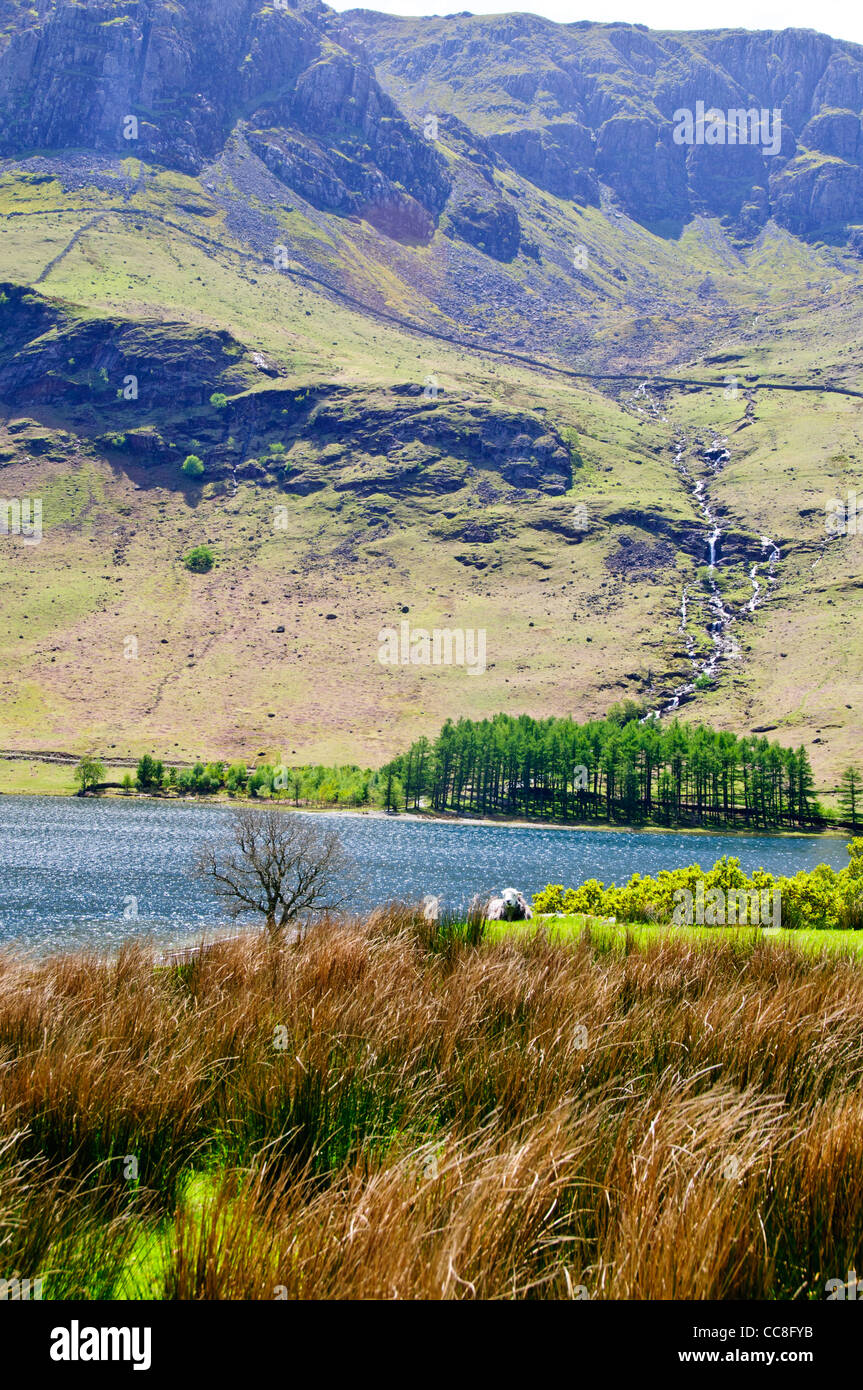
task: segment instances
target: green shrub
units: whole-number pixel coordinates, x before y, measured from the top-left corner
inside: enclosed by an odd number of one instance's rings
[[[572,426],[566,426],[560,432],[560,436],[569,450],[572,467],[580,467],[583,463],[583,458],[580,449],[580,441],[577,431]]]
[[[193,572],[200,573],[205,573],[212,569],[214,562],[214,555],[208,546],[203,544],[193,548],[184,557],[183,562],[186,568]]]
[[[844,930],[863,930],[863,882],[858,879],[849,879],[843,891],[837,908],[836,921],[837,927]]]
[[[747,877],[735,856],[723,856],[708,872],[695,864],[668,871],[663,869],[654,877],[635,874],[621,887],[591,878],[577,888],[564,889],[561,884],[550,884],[533,896],[534,907],[538,913],[560,912],[615,917],[621,922],[670,923],[674,918],[676,891],[683,888],[694,896],[700,880],[706,894],[713,888],[763,893],[778,890],[781,897],[781,926],[787,929],[863,929],[863,839],[852,840],[849,844],[850,865],[839,872],[825,864],[789,877],[777,877],[760,868]]]
[[[563,885],[557,884],[551,884],[533,896],[533,905],[536,912],[542,914],[559,912],[563,911],[564,893]]]
[[[267,794],[271,793],[275,771],[268,763],[257,767],[248,779],[248,791],[250,796],[257,797],[263,793]]]
[[[245,763],[237,763],[231,765],[228,770],[226,776],[226,786],[230,795],[234,795],[241,794],[245,789],[248,778],[248,771]]]
[[[145,754],[139,760],[136,772],[136,782],[139,789],[144,790],[155,789],[161,786],[164,770],[162,762],[155,759],[150,754]]]
[[[103,781],[105,776],[105,768],[101,761],[91,756],[83,756],[74,771],[74,779],[79,785],[83,792]]]
[[[184,460],[180,470],[187,476],[192,477],[200,477],[205,471],[203,462],[197,454],[189,454]]]
[[[225,408],[228,403],[228,398],[223,392],[214,392],[209,399],[211,405],[220,410]]]

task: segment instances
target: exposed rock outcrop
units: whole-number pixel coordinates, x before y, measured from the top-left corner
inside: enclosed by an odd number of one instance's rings
[[[97,0],[65,1],[41,15],[31,10],[0,39],[0,155],[13,155],[23,150],[85,147],[97,152],[132,155],[194,174],[219,153],[238,125],[278,177],[321,209],[365,216],[389,236],[427,239],[450,190],[445,165],[438,151],[407,121],[380,85],[360,50],[340,48],[323,31],[321,5],[253,8],[244,0],[189,0],[172,6],[141,0],[122,15]]]
[[[754,238],[770,216],[800,236],[846,236],[863,215],[858,174],[863,158],[863,48],[807,30],[653,33],[638,25],[578,23],[562,26],[535,16],[455,16],[414,21],[352,10],[343,19],[364,41],[380,80],[400,92],[404,110],[412,87],[435,90],[446,108],[481,131],[486,142],[524,176],[555,195],[589,203],[598,201],[598,180],[608,185],[628,215],[650,225],[675,227],[699,213],[723,217],[737,236]],[[675,142],[675,113],[695,109],[700,101],[706,110],[780,113],[782,138],[775,154],[761,138],[752,144]]]
[[[452,229],[465,240],[499,261],[511,261],[517,253],[520,245],[520,226],[517,214],[513,206],[505,200],[492,194],[473,193],[466,196],[449,208],[449,223]]]

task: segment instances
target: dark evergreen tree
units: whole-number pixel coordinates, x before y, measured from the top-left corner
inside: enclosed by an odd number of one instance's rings
[[[627,705],[617,707],[612,717],[579,725],[569,718],[536,719],[498,714],[491,719],[447,721],[433,742],[421,737],[386,769],[398,781],[404,806],[483,815],[502,815],[564,821],[615,820],[637,823],[654,816],[666,823],[766,826],[811,824],[820,815],[806,748],[790,750],[763,737],[739,737],[702,726],[635,718]],[[854,815],[863,815],[863,779],[854,785]]]
[[[860,811],[863,804],[863,779],[857,768],[849,765],[843,772],[840,780],[839,803],[844,818],[850,822],[853,828],[857,828],[860,818]]]

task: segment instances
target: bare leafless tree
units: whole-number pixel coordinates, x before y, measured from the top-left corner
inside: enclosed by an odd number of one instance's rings
[[[337,909],[347,903],[354,883],[352,863],[335,830],[322,830],[298,812],[244,809],[234,813],[232,845],[208,844],[203,847],[196,866],[197,875],[210,882],[234,919],[252,911],[263,916],[268,931],[275,935],[296,919]]]

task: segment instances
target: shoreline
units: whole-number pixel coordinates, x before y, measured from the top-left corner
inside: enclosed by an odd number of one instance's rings
[[[762,838],[773,839],[787,837],[814,839],[841,838],[855,835],[851,828],[827,827],[816,830],[781,827],[772,828],[720,827],[681,825],[603,823],[591,822],[570,823],[548,820],[466,817],[430,812],[401,811],[394,813],[377,808],[295,806],[286,801],[270,798],[229,797],[219,794],[192,796],[154,796],[139,792],[108,791],[101,793],[86,793],[15,789],[0,792],[0,803],[4,797],[50,797],[58,800],[99,801],[145,801],[152,804],[170,804],[178,806],[241,807],[277,807],[299,814],[340,817],[354,817],[457,827],[547,830],[641,834],[667,834]]]
[[[458,826],[548,830],[606,832],[639,834],[643,833],[739,836],[774,838],[789,836],[817,839],[828,837],[840,838],[853,833],[849,830],[828,828],[821,830],[799,830],[780,827],[773,829],[754,829],[735,827],[715,827],[614,824],[590,822],[566,823],[555,821],[457,817],[430,813],[399,812],[394,815],[376,809],[368,812],[354,808],[314,810],[306,807],[290,808],[318,815],[354,815]],[[246,801],[242,804],[254,805],[262,803]]]

